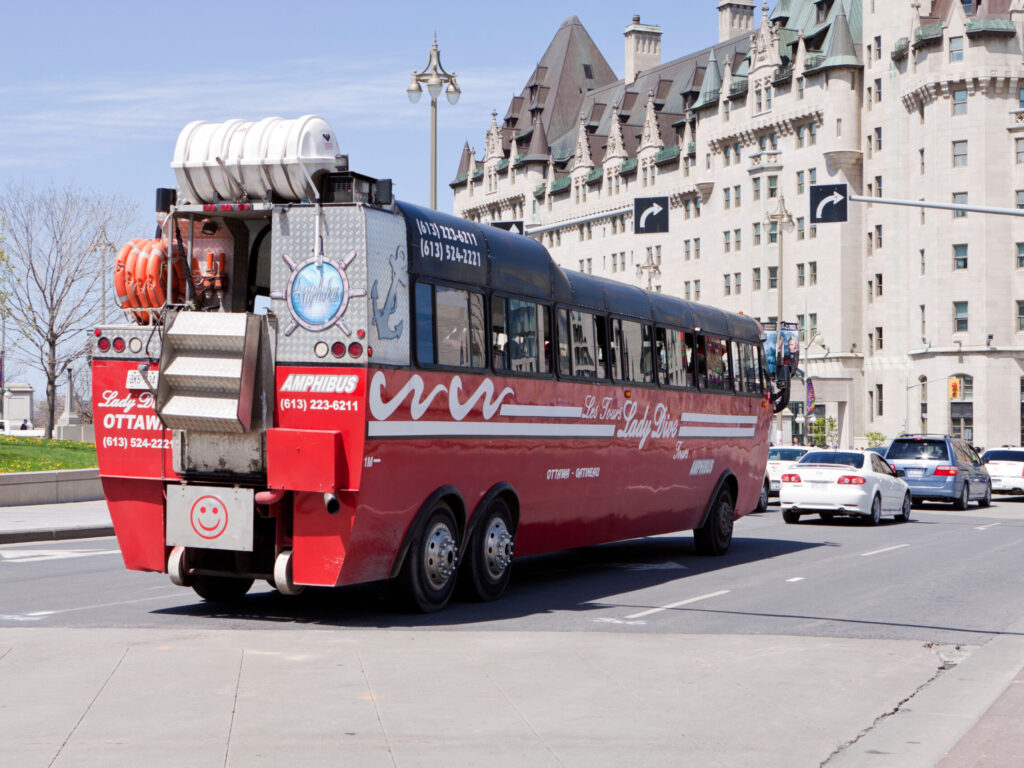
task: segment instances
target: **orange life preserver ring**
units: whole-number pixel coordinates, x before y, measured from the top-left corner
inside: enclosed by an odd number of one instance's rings
[[[115,258],[114,283],[116,298],[119,306],[126,309],[129,305],[128,300],[128,291],[126,283],[126,260],[128,255],[137,242],[137,239],[133,239],[120,248]]]
[[[167,260],[168,241],[164,240],[154,240],[149,247],[144,285],[144,291],[150,307],[163,307],[168,297],[166,290],[168,265]],[[181,263],[180,253],[176,247],[172,247],[172,268],[174,275],[174,279],[172,287],[172,301],[179,302],[184,294],[185,286]]]
[[[133,309],[142,307],[139,297],[136,276],[138,262],[142,253],[142,249],[149,242],[144,239],[137,239],[131,242],[131,248],[125,259],[124,269],[125,279],[125,288],[128,308]],[[133,312],[132,314],[138,322],[145,323],[148,319],[148,313]]]

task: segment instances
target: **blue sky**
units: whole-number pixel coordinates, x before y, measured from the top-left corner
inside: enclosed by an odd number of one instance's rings
[[[663,27],[665,58],[674,58],[717,41],[717,0],[680,2],[472,3],[337,2],[316,4],[238,0],[234,2],[55,2],[8,3],[4,14],[5,39],[0,51],[0,177],[45,182],[51,180],[105,193],[117,193],[138,204],[148,234],[154,187],[174,185],[170,164],[176,136],[188,121],[320,114],[330,123],[356,171],[394,179],[397,197],[426,205],[429,199],[429,101],[410,104],[404,92],[413,70],[424,68],[435,28],[445,68],[456,73],[464,95],[455,108],[439,100],[439,208],[451,210],[451,181],[464,140],[482,151],[492,108],[502,116],[565,17],[577,14],[618,76],[623,72],[623,31],[634,13]]]
[[[492,108],[501,118],[566,17],[577,15],[618,76],[623,73],[623,31],[637,12],[643,22],[662,25],[664,59],[675,58],[717,42],[717,0],[696,0],[570,3],[523,0],[513,3],[328,2],[317,4],[249,0],[163,3],[53,0],[46,2],[8,2],[4,9],[4,41],[0,52],[0,184],[25,180],[42,187],[52,182],[121,198],[138,209],[137,228],[129,237],[152,235],[154,188],[175,185],[170,165],[177,135],[188,122],[319,114],[331,125],[354,170],[382,178],[393,178],[397,198],[425,205],[429,202],[429,100],[412,105],[405,93],[412,72],[425,66],[435,29],[445,69],[456,74],[464,95],[454,108],[442,97],[438,110],[438,208],[451,211],[453,197],[447,183],[454,178],[463,143],[468,140],[481,156]],[[15,378],[31,382],[41,394],[41,376],[20,365]]]

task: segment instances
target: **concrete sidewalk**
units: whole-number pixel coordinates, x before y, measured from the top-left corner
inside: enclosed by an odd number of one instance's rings
[[[113,535],[114,531],[105,500],[51,504],[42,504],[23,506],[0,506],[0,544],[82,538]]]

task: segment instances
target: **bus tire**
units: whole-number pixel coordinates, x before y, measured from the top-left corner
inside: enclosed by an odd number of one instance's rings
[[[731,491],[726,487],[722,487],[719,491],[705,522],[701,527],[694,530],[694,540],[698,554],[706,556],[720,556],[726,554],[731,543],[734,521],[734,506]]]
[[[510,578],[514,544],[514,535],[511,512],[507,502],[500,496],[491,501],[483,511],[483,518],[473,531],[467,551],[468,561],[464,567],[465,591],[470,598],[484,602],[497,599],[505,590]]]
[[[763,513],[767,511],[769,504],[769,499],[770,491],[769,480],[766,478],[763,484],[759,498],[757,507],[754,509],[754,513]]]
[[[427,517],[419,535],[411,544],[402,569],[400,577],[406,597],[413,609],[423,613],[435,612],[445,607],[451,597],[456,581],[459,545],[459,532],[454,515],[447,503],[438,500]]]
[[[250,578],[236,578],[223,576],[203,575],[195,575],[192,587],[195,592],[207,602],[216,603],[235,603],[242,599],[252,586],[254,580]]]

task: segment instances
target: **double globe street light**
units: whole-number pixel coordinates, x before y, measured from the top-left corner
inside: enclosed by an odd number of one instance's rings
[[[446,95],[450,104],[454,105],[458,102],[461,92],[456,80],[455,74],[446,72],[440,62],[440,55],[435,34],[427,66],[421,72],[413,72],[411,81],[407,89],[407,95],[412,103],[417,103],[422,94],[421,83],[425,84],[431,99],[431,129],[430,150],[431,154],[430,207],[436,210],[437,181],[437,100],[447,83]]]

